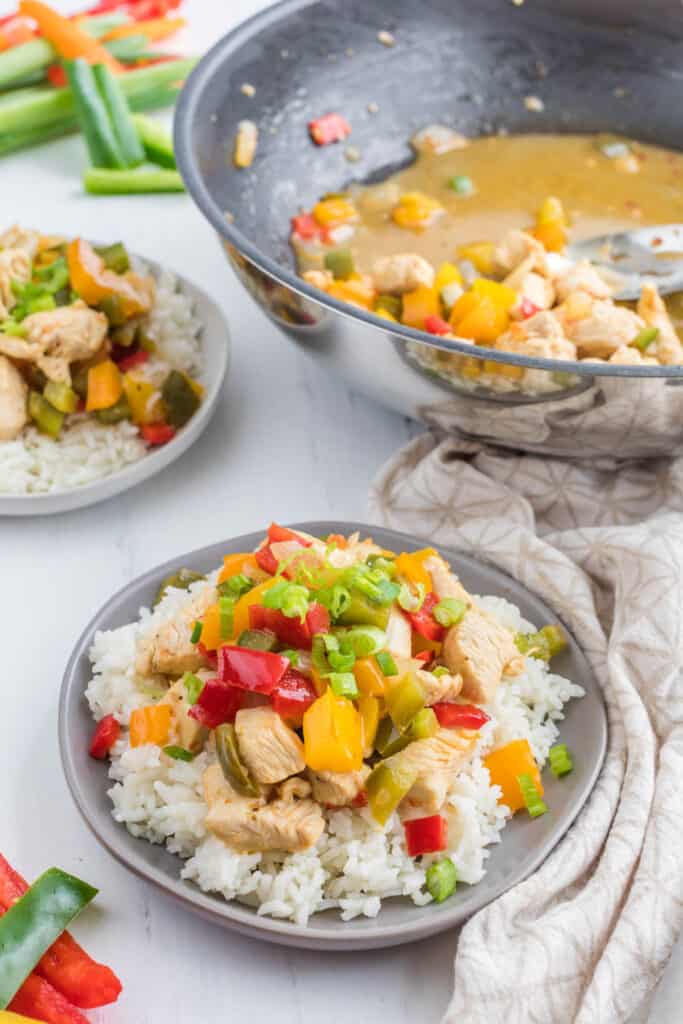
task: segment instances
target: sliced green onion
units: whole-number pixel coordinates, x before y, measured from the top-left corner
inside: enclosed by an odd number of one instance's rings
[[[470,177],[466,175],[460,174],[454,176],[449,179],[448,184],[451,189],[458,194],[463,196],[470,195],[474,192],[474,186]]]
[[[273,651],[277,644],[277,639],[274,633],[270,630],[252,629],[247,629],[242,632],[237,641],[237,645],[255,650],[268,651]]]
[[[340,584],[335,584],[326,594],[327,600],[321,601],[328,609],[333,620],[338,619],[348,607],[351,601],[351,595],[348,589]]]
[[[233,599],[228,597],[219,597],[218,603],[219,611],[219,633],[221,639],[226,640],[230,637],[233,627],[233,612],[235,603]]]
[[[444,676],[449,674],[449,670],[444,666],[438,665],[432,670],[432,674],[437,678]]]
[[[548,662],[550,659],[550,651],[546,639],[538,632],[536,633],[517,633],[514,639],[517,647],[520,653]]]
[[[342,673],[347,673],[351,671],[356,661],[356,656],[352,650],[344,652],[340,651],[330,651],[328,655],[328,660],[331,667],[335,672]]]
[[[95,195],[125,195],[181,192],[185,190],[183,180],[178,171],[163,169],[149,171],[144,169],[124,170],[94,167],[84,171],[83,181],[86,191]]]
[[[392,655],[387,651],[379,651],[375,656],[377,662],[384,676],[394,676],[398,674],[398,668]]]
[[[349,248],[339,248],[326,253],[324,261],[325,268],[332,272],[334,278],[338,280],[346,280],[354,273],[355,267],[352,253]]]
[[[106,64],[97,64],[93,68],[97,88],[108,115],[109,121],[123,158],[125,167],[132,168],[141,164],[145,158],[145,152],[133,122],[129,106],[119,80]]]
[[[413,613],[419,611],[423,604],[426,596],[426,589],[423,583],[418,583],[412,587],[406,583],[400,585],[398,597],[398,603],[403,610]]]
[[[282,612],[286,617],[293,618],[298,617],[302,622],[305,621],[309,606],[309,591],[303,586],[296,584],[292,584],[285,593],[281,607]]]
[[[26,326],[21,323],[18,323],[13,320],[8,320],[1,323],[0,326],[0,330],[1,332],[11,336],[22,337],[26,337],[28,330]]]
[[[378,627],[360,625],[343,630],[339,630],[334,636],[343,652],[352,651],[356,657],[368,657],[380,651],[386,643],[386,632]]]
[[[326,674],[329,670],[329,664],[327,660],[326,648],[324,638],[325,634],[316,634],[312,640],[311,658],[313,667],[321,674]]]
[[[467,607],[466,603],[458,599],[452,598],[444,598],[433,608],[433,616],[439,624],[447,628],[455,625],[461,621],[467,611]]]
[[[218,585],[219,592],[224,596],[230,596],[239,597],[253,589],[255,581],[243,574],[236,574]]]
[[[650,344],[656,340],[659,334],[659,328],[650,326],[642,329],[630,343],[631,346],[636,348],[642,352],[646,351]]]
[[[192,673],[188,672],[183,677],[183,683],[187,696],[188,705],[195,705],[201,692],[204,687],[204,683],[199,677]]]
[[[293,667],[297,667],[300,663],[301,659],[300,654],[297,650],[291,649],[286,649],[279,652],[282,656],[287,658],[292,666]]]
[[[453,862],[448,856],[430,865],[426,873],[426,888],[436,903],[441,903],[455,892],[457,883],[457,871]]]
[[[196,644],[200,642],[203,627],[203,623],[200,621],[196,621],[193,628],[190,639],[192,644]]]
[[[162,748],[164,753],[168,756],[176,760],[187,762],[191,762],[195,756],[192,752],[180,746],[174,745],[169,745]]]
[[[352,699],[358,698],[359,693],[357,683],[354,675],[349,672],[332,672],[327,675],[330,687],[336,696]]]
[[[370,555],[366,563],[374,570],[378,570],[392,578],[396,573],[396,567],[393,561],[381,555]]]
[[[543,801],[531,776],[527,774],[516,776],[523,796],[528,813],[533,818],[543,815],[548,811],[547,805]]]
[[[550,748],[549,753],[549,759],[551,770],[556,777],[560,777],[567,774],[573,770],[573,761],[566,745],[562,743],[557,744]]]

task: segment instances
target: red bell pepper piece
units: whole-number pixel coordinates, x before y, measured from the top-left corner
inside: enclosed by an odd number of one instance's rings
[[[485,711],[475,705],[470,705],[440,702],[431,706],[440,724],[443,728],[461,728],[478,730],[489,721],[489,717]]]
[[[291,664],[286,657],[270,652],[226,644],[218,649],[218,678],[223,684],[243,690],[253,691],[270,695],[282,679]]]
[[[100,720],[94,731],[89,748],[89,753],[91,757],[101,760],[105,759],[119,737],[121,729],[119,724],[113,715],[109,714]]]
[[[447,820],[440,815],[434,815],[422,818],[404,821],[404,829],[408,854],[413,857],[425,854],[441,851],[447,849]]]
[[[410,622],[413,629],[422,636],[431,641],[442,641],[446,631],[434,618],[432,613],[435,606],[439,603],[439,598],[432,592],[426,596],[421,608],[416,612],[403,612]]]
[[[151,424],[143,424],[140,428],[140,432],[144,440],[149,444],[153,446],[160,446],[165,444],[172,440],[176,433],[176,429],[172,426],[164,423],[155,423]]]
[[[351,132],[351,127],[348,121],[339,113],[329,113],[309,122],[308,126],[311,137],[316,144],[321,146],[340,141],[346,138]]]
[[[296,216],[291,219],[292,233],[298,235],[302,240],[309,241],[320,236],[321,231],[320,227],[311,213],[306,212]]]
[[[221,724],[234,721],[237,712],[243,706],[244,698],[244,691],[216,679],[206,681],[195,704],[188,711],[188,715],[208,728],[212,729]]]
[[[424,326],[426,331],[439,336],[451,333],[452,329],[450,324],[437,315],[430,315],[424,319]]]
[[[432,651],[426,650],[416,653],[414,656],[415,660],[421,661],[423,664],[427,664],[432,660],[434,656]]]
[[[327,609],[315,602],[309,608],[304,623],[298,618],[291,618],[286,616],[279,610],[266,608],[260,605],[252,605],[249,609],[250,627],[254,629],[268,629],[275,633],[280,641],[288,646],[297,648],[308,649],[312,648],[312,638],[317,633],[329,632],[330,626],[330,618]]]
[[[150,353],[144,349],[140,349],[130,354],[125,356],[121,359],[117,361],[118,368],[123,372],[126,372],[135,367],[146,363],[150,357]]]
[[[289,668],[272,692],[272,705],[274,710],[284,718],[293,720],[300,725],[303,714],[318,697],[317,692],[311,680],[295,669]]]
[[[47,78],[51,85],[57,88],[62,88],[68,86],[68,80],[63,65],[55,63],[49,66],[47,70]]]
[[[521,300],[519,308],[522,319],[526,319],[540,311],[540,307],[539,307],[529,299],[527,297],[523,296]]]
[[[115,1002],[122,989],[121,983],[111,969],[93,960],[66,930],[44,955],[36,966],[34,974],[29,977],[14,998],[10,1008],[18,1012],[57,1024],[87,1024],[84,1017],[73,1008],[67,1000],[79,1007],[89,1009]],[[0,853],[0,913],[4,912],[28,890],[28,882],[14,870]],[[52,1016],[40,1015],[41,1008],[44,1015],[52,1008]],[[14,1004],[17,999],[22,1006]]]
[[[255,557],[258,565],[265,571],[273,575],[277,574],[278,561],[271,549],[271,544],[292,541],[305,548],[310,547],[313,542],[286,528],[272,522],[268,530],[268,543],[255,552]]]

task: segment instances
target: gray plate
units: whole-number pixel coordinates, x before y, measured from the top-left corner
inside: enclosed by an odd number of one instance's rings
[[[396,945],[424,938],[464,922],[472,914],[535,871],[566,831],[587,799],[600,770],[606,749],[607,721],[601,693],[586,659],[572,637],[567,650],[555,659],[552,668],[586,688],[586,697],[569,703],[561,737],[573,751],[575,770],[563,780],[556,780],[547,770],[543,775],[550,812],[536,821],[520,813],[506,826],[501,843],[491,848],[486,877],[475,886],[462,885],[446,903],[417,908],[406,897],[386,900],[378,917],[343,923],[335,910],[313,916],[306,927],[259,916],[250,908],[201,892],[196,886],[179,878],[181,860],[160,847],[135,838],[113,820],[107,790],[110,786],[105,765],[92,760],[86,752],[94,724],[83,694],[90,676],[88,652],[95,631],[115,628],[136,619],[140,606],[150,604],[162,579],[184,565],[206,572],[220,564],[224,554],[255,548],[264,534],[260,532],[215,544],[166,562],[121,589],[93,618],[76,644],[66,669],[60,697],[59,730],[62,761],[69,788],[81,814],[98,839],[121,863],[187,907],[212,921],[256,938],[291,946],[347,951]],[[501,595],[519,606],[524,616],[539,625],[557,618],[542,601],[503,573],[458,552],[442,548],[441,552],[456,568],[466,587],[476,593]],[[408,536],[363,524],[339,522],[314,522],[294,525],[316,535],[359,530],[392,550],[413,550],[425,544]]]

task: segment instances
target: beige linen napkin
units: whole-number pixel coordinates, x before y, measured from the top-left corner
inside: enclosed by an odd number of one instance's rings
[[[467,551],[500,567],[543,598],[569,626],[583,647],[605,692],[610,726],[606,763],[592,795],[566,837],[533,876],[475,916],[461,931],[455,962],[455,988],[444,1022],[452,1024],[609,1024],[626,1021],[657,984],[683,922],[683,503],[683,460],[615,465],[607,460],[575,463],[489,449],[473,443],[426,434],[407,446],[385,467],[371,492],[372,521]]]

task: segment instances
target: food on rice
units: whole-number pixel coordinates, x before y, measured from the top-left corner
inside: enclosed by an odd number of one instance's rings
[[[111,474],[144,456],[151,447],[166,443],[192,418],[202,401],[203,389],[194,376],[201,371],[199,331],[189,300],[178,291],[174,276],[164,272],[156,278],[139,261],[134,263],[121,243],[98,249],[82,239],[64,240],[14,226],[0,235],[0,494],[32,494],[78,487]]]
[[[180,874],[206,890],[255,905],[259,913],[305,922],[314,912],[336,906],[344,919],[378,913],[384,896],[409,896],[418,905],[450,896],[458,882],[474,884],[484,876],[487,852],[514,811],[544,814],[541,770],[556,739],[564,703],[583,694],[581,687],[549,671],[549,660],[567,644],[558,626],[534,627],[505,599],[471,595],[433,548],[396,554],[356,535],[319,538],[272,524],[257,551],[226,555],[223,566],[201,579],[186,570],[163,583],[152,611],[142,609],[139,621],[96,635],[90,654],[94,673],[85,693],[97,725],[91,753],[111,759],[113,815],[135,835],[166,847],[186,860]],[[557,749],[552,768],[571,771],[570,752]]]

